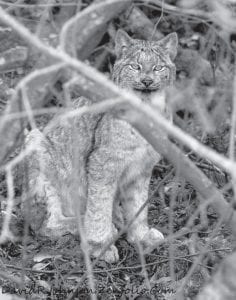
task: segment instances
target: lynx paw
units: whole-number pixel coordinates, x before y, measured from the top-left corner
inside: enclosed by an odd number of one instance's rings
[[[39,231],[41,235],[45,236],[54,237],[59,237],[67,233],[76,234],[79,232],[76,220],[74,217],[65,217],[61,216],[61,217],[55,220],[47,220],[44,225],[44,226],[41,227],[40,231]]]
[[[146,233],[141,241],[142,244],[147,251],[150,249],[150,250],[156,247],[157,244],[164,239],[164,237],[162,233],[156,229],[154,228],[150,228],[148,232]]]
[[[136,229],[136,232],[132,232],[129,236],[128,238],[129,242],[133,243],[140,244],[142,245],[145,251],[145,253],[151,252],[158,244],[160,241],[164,239],[164,237],[162,233],[156,229],[154,228],[139,228],[139,230]]]
[[[118,261],[119,259],[118,249],[113,245],[111,245],[101,257],[100,259],[106,261],[108,263],[114,263]],[[99,249],[94,249],[91,251],[91,255],[96,258],[97,257],[99,256],[102,250],[101,248]]]

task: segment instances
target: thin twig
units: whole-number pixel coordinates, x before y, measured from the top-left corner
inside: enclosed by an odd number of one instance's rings
[[[32,110],[31,103],[30,103],[26,89],[27,89],[26,86],[24,86],[21,91],[22,95],[22,98],[25,110],[27,114],[31,128],[33,129],[37,127],[35,121],[34,116]]]
[[[138,247],[140,260],[142,269],[142,274],[144,277],[145,282],[146,286],[149,289],[147,290],[151,290],[151,285],[148,277],[148,273],[146,269],[146,265],[147,265],[145,260],[143,248],[141,244],[139,243],[138,242]],[[150,295],[152,300],[155,300],[154,296],[152,295]]]
[[[162,19],[164,15],[164,10],[163,5],[164,7],[164,1],[166,0],[162,0],[161,11],[161,13],[160,17],[159,17],[157,22],[155,23],[151,37],[151,40],[153,40],[154,36],[158,26]]]
[[[15,239],[14,235],[11,233],[10,228],[10,222],[13,208],[14,204],[14,188],[12,171],[10,167],[7,167],[6,171],[7,191],[8,195],[7,202],[6,212],[2,227],[0,238],[0,244],[2,244],[9,240],[10,240],[14,241]]]
[[[21,4],[17,2],[22,2],[25,0],[21,0],[14,3],[0,1],[0,5],[11,7],[27,8],[38,7],[55,7],[56,5],[56,3],[51,3],[53,4],[47,3],[49,4],[44,4],[40,3],[34,4],[26,3],[28,4]],[[66,3],[60,3],[60,7],[67,6],[75,6],[75,3],[73,2],[69,3],[70,2]]]
[[[235,63],[234,72],[233,91],[232,108],[232,112],[231,127],[230,134],[229,151],[229,157],[233,164],[235,161],[235,150],[236,132],[236,65]],[[233,183],[234,195],[236,195],[236,178],[235,174],[232,174]]]

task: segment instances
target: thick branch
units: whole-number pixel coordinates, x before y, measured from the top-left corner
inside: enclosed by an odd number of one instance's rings
[[[227,257],[221,264],[217,272],[213,277],[212,282],[207,285],[203,288],[202,292],[198,295],[197,300],[230,300],[235,299],[236,291],[236,280],[235,282],[236,274],[236,252],[234,252],[234,253]]]
[[[60,34],[60,44],[62,49],[66,52],[72,56],[76,56],[83,60],[89,56],[93,50],[99,43],[102,37],[107,29],[107,22],[115,17],[130,6],[131,2],[130,0],[109,1],[105,0],[106,1],[100,1],[91,5],[80,13],[76,15],[65,23]]]

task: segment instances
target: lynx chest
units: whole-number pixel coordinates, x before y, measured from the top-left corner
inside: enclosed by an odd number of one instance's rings
[[[146,140],[126,121],[117,119],[110,115],[111,114],[106,114],[102,119],[96,131],[95,136],[96,140],[95,144],[104,150],[104,155],[108,155],[120,160],[127,161],[139,161],[141,160],[150,161],[151,164],[154,164],[160,160],[160,156]]]

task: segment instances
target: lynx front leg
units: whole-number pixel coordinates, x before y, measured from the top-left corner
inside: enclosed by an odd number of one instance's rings
[[[63,214],[62,210],[61,201],[55,188],[45,177],[42,173],[36,178],[30,180],[29,185],[29,193],[30,197],[25,206],[27,205],[29,209],[25,208],[27,218],[31,227],[36,233],[44,236],[57,237],[69,232],[73,234],[77,233],[78,229],[76,225],[76,217],[68,217]]]
[[[84,223],[87,240],[90,246],[91,256],[97,257],[100,255],[103,248],[110,243],[117,231],[112,222],[113,203],[116,191],[116,185],[117,185],[115,172],[113,163],[107,159],[103,162],[104,154],[99,151],[94,155],[92,155],[89,165],[88,184],[88,200]],[[117,248],[112,244],[101,258],[108,262],[116,262],[119,258]]]
[[[74,233],[76,228],[75,218],[69,218],[64,216],[62,210],[61,200],[57,190],[51,181],[59,180],[59,178],[50,178],[49,174],[56,176],[56,173],[49,172],[49,170],[53,169],[53,156],[50,155],[50,147],[42,133],[36,129],[31,131],[27,138],[26,143],[27,146],[33,146],[35,149],[27,159],[26,180],[29,184],[26,184],[27,190],[25,193],[25,198],[23,205],[23,209],[26,215],[26,217],[32,229],[37,233],[49,236],[59,236],[66,232]]]
[[[143,174],[136,174],[136,178],[132,178],[131,181],[127,181],[123,186],[122,191],[124,200],[123,203],[126,221],[129,222],[134,219],[135,219],[129,229],[128,234],[128,240],[132,243],[140,243],[147,249],[155,247],[158,242],[164,238],[163,234],[155,228],[149,228],[147,219],[148,211],[148,206],[146,205],[142,210],[139,215],[135,218],[135,216],[138,211],[143,207],[148,198],[148,192],[150,177]]]

